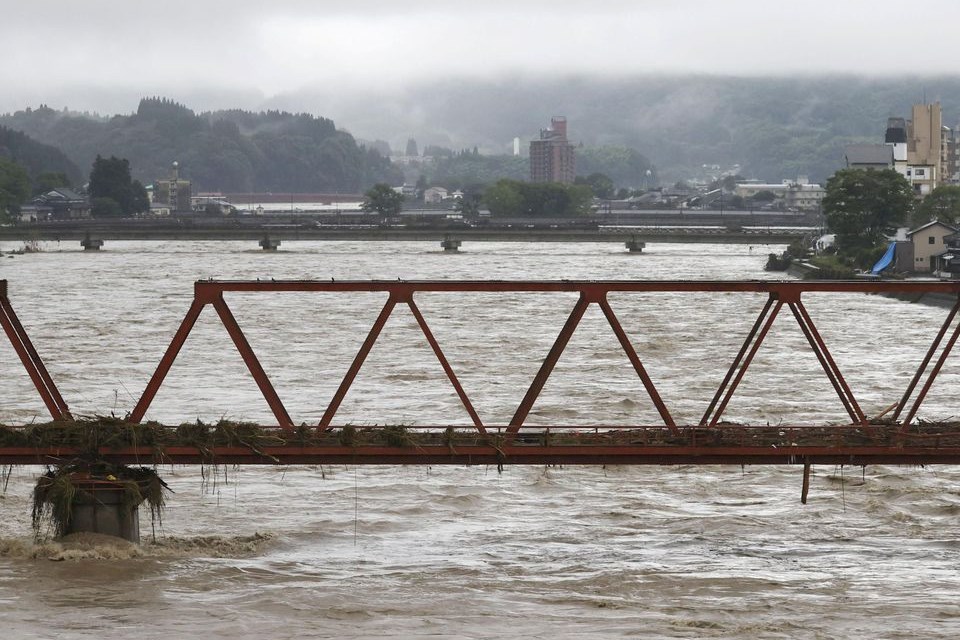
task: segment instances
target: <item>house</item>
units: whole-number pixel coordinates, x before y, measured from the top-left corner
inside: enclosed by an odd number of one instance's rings
[[[236,207],[223,197],[216,195],[202,195],[191,198],[191,205],[192,209],[195,214],[210,214],[231,215],[236,213]]]
[[[913,249],[912,266],[901,263],[897,266],[902,270],[911,270],[915,272],[929,272],[936,271],[938,267],[938,257],[945,253],[947,246],[947,238],[957,234],[958,229],[937,220],[933,220],[917,228],[907,232],[907,236]]]
[[[171,208],[169,204],[163,203],[159,203],[155,202],[150,204],[150,215],[154,216],[163,217],[167,217],[171,215]]]
[[[425,203],[438,203],[447,198],[448,196],[448,191],[441,187],[431,187],[425,190],[424,189],[423,198]]]
[[[942,278],[953,279],[960,279],[960,232],[945,236],[946,251],[934,257],[935,263],[934,274]]]
[[[846,146],[844,157],[846,167],[853,169],[885,169],[894,167],[894,148],[886,144],[855,144]]]
[[[20,207],[18,218],[19,222],[24,223],[43,221],[50,219],[53,210],[50,206],[39,204],[28,204]]]
[[[86,197],[68,188],[57,188],[33,198],[28,204],[21,207],[20,221],[65,220],[88,218],[91,216],[91,207]]]

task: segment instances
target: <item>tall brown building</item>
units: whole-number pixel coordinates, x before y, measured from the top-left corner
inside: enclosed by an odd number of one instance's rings
[[[153,203],[169,205],[173,212],[191,212],[192,183],[179,177],[179,165],[176,161],[172,163],[170,177],[166,179],[159,179],[154,182]]]
[[[547,129],[541,130],[539,140],[532,140],[530,144],[530,173],[532,182],[546,182],[573,183],[576,176],[574,147],[567,139],[567,122],[565,117],[556,116],[551,119],[551,126]]]

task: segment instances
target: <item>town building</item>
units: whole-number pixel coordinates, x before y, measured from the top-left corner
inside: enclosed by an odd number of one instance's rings
[[[435,186],[424,190],[423,195],[423,199],[425,203],[439,203],[448,197],[448,192],[445,188]]]
[[[153,186],[151,201],[153,203],[168,205],[173,213],[192,213],[192,182],[179,177],[179,162],[172,162],[170,178],[156,180]]]
[[[909,264],[904,264],[904,260],[898,258],[898,269],[919,272],[929,272],[937,269],[938,256],[943,255],[947,247],[947,239],[957,233],[957,228],[938,221],[934,220],[906,233],[912,247],[912,258]]]
[[[853,144],[845,147],[844,161],[846,168],[855,169],[881,170],[895,167],[895,150],[892,145],[882,144]],[[905,144],[903,148],[905,159]]]
[[[191,207],[193,212],[199,214],[204,214],[231,215],[236,213],[237,209],[234,205],[221,194],[217,193],[202,193],[191,198]]]
[[[576,175],[574,146],[567,139],[567,119],[562,116],[556,116],[551,119],[551,126],[547,129],[541,129],[539,139],[530,141],[530,171],[531,181],[541,183],[546,182],[573,183]]]
[[[808,177],[800,176],[794,180],[786,179],[778,183],[764,183],[749,181],[738,182],[734,190],[735,195],[745,198],[751,198],[764,191],[769,191],[778,199],[782,200],[784,208],[802,211],[818,211],[826,191],[821,185],[809,182]]]
[[[960,146],[957,139],[957,132],[942,124],[942,111],[940,103],[924,104],[912,105],[910,121],[899,117],[889,118],[885,135],[885,145],[891,149],[893,157],[893,168],[903,175],[911,185],[917,197],[923,197],[939,186],[946,184],[960,184]]]
[[[942,113],[939,102],[932,104],[915,104],[912,108],[912,119],[907,125],[907,156],[906,177],[913,187],[917,196],[925,196],[942,183],[943,163]]]
[[[35,197],[27,204],[20,208],[19,219],[24,222],[35,221],[60,220],[71,220],[87,218],[91,217],[91,206],[86,197],[68,188],[58,188]]]
[[[935,262],[934,273],[937,277],[948,279],[960,279],[960,231],[944,237],[944,242],[946,246],[946,250],[934,258]]]

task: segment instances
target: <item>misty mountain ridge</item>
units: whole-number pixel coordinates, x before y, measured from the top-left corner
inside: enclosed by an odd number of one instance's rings
[[[268,111],[257,113],[234,110],[197,114],[186,106],[166,98],[143,98],[134,114],[109,117],[91,117],[44,107],[20,111],[0,117],[0,124],[23,132],[38,141],[61,148],[77,166],[88,168],[97,156],[115,156],[129,159],[133,177],[147,183],[168,176],[173,161],[179,162],[182,177],[193,180],[201,190],[233,192],[297,192],[320,191],[356,193],[379,181],[394,182],[401,178],[400,172],[376,151],[358,145],[351,134],[337,129],[332,120],[303,113]]]
[[[663,184],[697,175],[703,165],[739,166],[741,175],[770,182],[804,175],[821,183],[841,166],[844,146],[859,142],[881,142],[888,116],[908,116],[912,103],[940,101],[947,125],[960,119],[960,78],[826,76],[780,77],[660,76],[619,78],[515,76],[494,79],[441,79],[396,90],[376,87],[361,89],[305,89],[264,99],[257,110],[224,109],[197,113],[168,99],[146,99],[133,114],[108,117],[40,108],[0,116],[0,125],[20,130],[40,142],[61,148],[84,171],[97,154],[128,157],[136,176],[147,183],[166,175],[173,159],[205,190],[356,191],[376,180],[398,183],[400,172],[377,153],[353,139],[386,140],[395,151],[402,150],[408,138],[415,138],[422,149],[431,144],[457,150],[478,147],[483,154],[511,154],[514,136],[522,140],[522,151],[555,114],[568,117],[570,141],[589,147],[627,147],[650,159]]]
[[[521,137],[523,150],[554,115],[567,116],[570,140],[589,146],[624,146],[636,149],[656,164],[661,180],[670,182],[695,175],[703,164],[730,166],[738,163],[744,176],[772,182],[804,175],[821,183],[842,165],[843,147],[854,142],[882,142],[888,116],[908,117],[912,103],[941,101],[945,124],[956,124],[960,118],[960,77],[905,77],[819,76],[781,77],[665,76],[602,78],[581,76],[545,78],[519,75],[495,79],[447,79],[413,85],[399,91],[361,90],[342,93],[306,89],[273,97],[263,104],[270,108],[297,108],[324,113],[363,138],[387,140],[396,150],[411,136],[422,146],[433,144],[457,149],[478,146],[483,153],[508,153],[514,137]]]
[[[43,144],[34,140],[20,131],[0,126],[0,158],[12,161],[24,168],[32,179],[43,173],[62,173],[72,182],[80,181],[82,174],[80,169],[59,149],[54,146]]]

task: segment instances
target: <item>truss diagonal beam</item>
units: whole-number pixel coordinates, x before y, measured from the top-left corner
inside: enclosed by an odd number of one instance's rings
[[[947,331],[954,321],[960,308],[960,297],[955,304],[954,304],[940,328],[933,342],[927,351],[922,361],[898,404],[892,417],[893,421],[897,420],[909,401],[909,399],[927,368],[931,359],[939,347]],[[910,420],[916,414],[923,400],[921,399],[915,403],[910,412]],[[909,419],[903,425],[909,424]]]
[[[0,324],[44,403],[53,420],[68,420],[72,418],[66,403],[62,397],[38,353],[19,320],[6,294],[6,281],[4,280],[0,289]]]
[[[195,297],[171,342],[161,359],[155,372],[149,381],[144,391],[128,419],[132,422],[137,423],[142,421],[148,409],[194,326],[196,322],[207,303]]]
[[[612,329],[650,397],[666,426],[676,433],[676,424],[669,411],[643,365],[630,340],[605,296],[599,299],[598,303]]]
[[[219,295],[212,303],[239,353],[277,420],[280,427],[292,429],[294,425],[287,411],[258,359],[223,297]]]
[[[586,294],[581,292],[580,296],[531,384],[511,420],[507,430],[507,434],[516,434],[522,426],[575,330],[579,324],[586,310],[590,303]]]
[[[723,396],[711,418],[708,411],[704,418],[709,418],[709,426],[714,427],[718,424],[726,408],[773,324],[783,304],[782,300],[777,299],[772,306],[768,303],[763,309],[754,328],[748,336],[744,344],[745,347],[753,342],[745,356],[738,355],[724,380],[730,384],[722,384],[717,393],[716,398]],[[759,333],[755,330],[762,324]]]
[[[960,336],[960,325],[959,323],[952,333],[917,397],[903,422],[904,426],[909,425],[917,414],[926,396]]]
[[[392,292],[374,323],[330,402],[321,419],[319,425],[321,429],[329,428],[335,415],[347,393],[355,380],[361,368],[400,298],[399,294]]]
[[[485,434],[486,430],[479,416],[447,359],[411,295],[406,301],[417,322],[458,396],[464,408],[469,415],[479,433]]]
[[[852,422],[866,426],[868,421],[856,400],[850,388],[831,355],[823,339],[802,302],[798,301],[788,303],[793,314],[839,398],[850,416]]]

